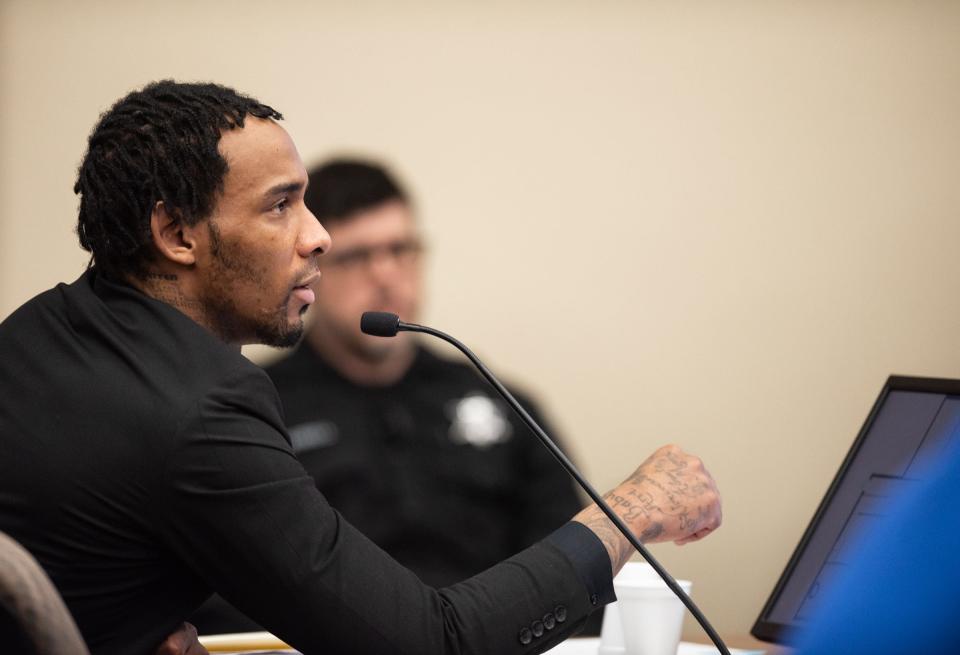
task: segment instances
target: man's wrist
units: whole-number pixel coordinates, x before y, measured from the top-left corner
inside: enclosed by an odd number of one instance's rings
[[[596,533],[576,519],[569,522],[548,536],[545,541],[559,550],[564,554],[574,568],[587,591],[592,605],[601,606],[616,600],[612,585],[613,571],[610,565],[610,559],[606,546]]]
[[[594,504],[584,509],[574,517],[573,521],[583,525],[592,532],[604,547],[608,555],[612,574],[615,575],[629,559],[633,553],[633,548],[613,523],[599,507]]]

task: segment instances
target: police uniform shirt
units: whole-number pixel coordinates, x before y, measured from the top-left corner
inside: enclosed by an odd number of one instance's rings
[[[419,346],[410,370],[396,383],[383,387],[360,387],[341,376],[304,342],[291,356],[266,370],[278,388],[295,452],[326,498],[357,528],[432,586],[442,586],[466,579],[526,547],[562,525],[582,506],[567,474],[489,385],[470,366],[444,359]],[[520,395],[521,402],[542,426],[542,418],[529,400]]]

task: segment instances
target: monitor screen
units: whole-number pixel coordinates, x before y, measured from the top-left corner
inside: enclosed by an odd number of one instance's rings
[[[751,632],[759,639],[783,643],[794,628],[800,627],[816,606],[824,583],[852,557],[856,557],[856,549],[850,547],[858,535],[884,514],[891,498],[924,478],[927,462],[937,459],[952,442],[960,441],[960,380],[895,377],[889,379],[774,589]]]

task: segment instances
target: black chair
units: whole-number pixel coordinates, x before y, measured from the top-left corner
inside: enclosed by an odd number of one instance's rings
[[[48,577],[33,557],[15,541],[0,531],[0,610],[5,610],[26,637],[36,655],[90,655],[88,650],[71,615]],[[0,652],[7,652],[11,644],[0,644]]]

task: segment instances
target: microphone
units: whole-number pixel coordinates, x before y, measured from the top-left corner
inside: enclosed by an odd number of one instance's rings
[[[370,312],[361,314],[361,331],[372,336],[392,337],[401,331],[419,332],[433,336],[449,343],[459,350],[470,360],[483,376],[506,401],[541,442],[604,513],[687,608],[703,629],[722,655],[731,654],[717,632],[692,600],[658,561],[648,551],[559,448],[505,387],[468,347],[450,335],[429,327],[401,321],[398,315],[386,312]]]
[[[361,317],[361,331],[366,334],[374,336],[387,337],[392,337],[396,335],[400,329],[400,321],[398,315],[385,312],[371,312],[364,312]]]

